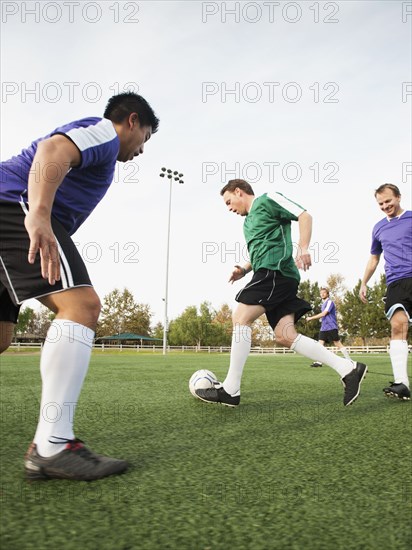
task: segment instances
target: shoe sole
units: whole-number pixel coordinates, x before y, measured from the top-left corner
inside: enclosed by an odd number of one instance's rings
[[[395,392],[384,392],[385,396],[389,398],[395,398],[402,401],[410,401],[410,397],[402,396],[398,396],[400,395]]]
[[[113,475],[120,475],[124,473],[128,468],[129,464],[127,464],[117,471],[109,472],[97,477],[89,478],[75,477],[73,474],[72,476],[55,474],[51,473],[46,473],[43,468],[36,470],[25,468],[25,476],[27,481],[45,480],[56,479],[64,479],[76,481],[92,481],[100,479]]]
[[[201,401],[210,404],[215,404],[213,405],[221,404],[228,407],[233,408],[235,408],[239,405],[232,404],[228,404],[223,402],[217,401],[211,401],[204,399],[198,395],[196,395]]]
[[[368,368],[365,364],[365,368],[361,378],[359,381],[358,391],[356,395],[352,398],[352,400],[348,402],[345,406],[348,406],[354,403],[357,399],[360,393],[360,388],[361,384],[366,376],[366,375],[368,371]]]
[[[26,480],[31,481],[40,480],[44,480],[51,479],[46,475],[41,472],[35,472],[30,470],[25,470],[25,474]]]
[[[74,481],[94,481],[108,477],[114,475],[120,475],[124,473],[126,469],[116,472],[107,473],[98,477],[88,478],[83,478],[59,475],[50,475],[42,473],[36,473],[29,471],[25,470],[25,477],[27,481],[45,481],[53,479],[64,479]]]

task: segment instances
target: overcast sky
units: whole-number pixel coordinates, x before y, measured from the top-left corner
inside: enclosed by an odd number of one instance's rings
[[[386,181],[401,187],[404,208],[411,208],[411,107],[412,103],[411,48],[412,3],[399,1],[283,2],[143,2],[108,1],[2,2],[1,44],[2,114],[1,159],[5,160],[36,139],[64,123],[87,116],[101,116],[108,98],[128,87],[143,95],[152,105],[161,120],[159,132],[148,142],[144,155],[131,163],[119,164],[115,180],[103,201],[74,236],[101,298],[116,287],[129,287],[138,302],[150,304],[155,321],[163,321],[164,309],[167,223],[169,195],[168,183],[157,175],[162,165],[184,173],[184,185],[173,184],[169,289],[169,319],[178,316],[186,306],[209,300],[216,309],[225,301],[234,307],[234,295],[245,281],[230,286],[227,282],[234,264],[246,262],[241,218],[227,211],[218,192],[228,179],[240,177],[252,182],[256,195],[276,189],[305,207],[314,217],[312,247],[314,266],[301,278],[324,283],[330,273],[342,273],[350,289],[362,275],[369,255],[371,228],[382,216],[373,196],[374,189]],[[376,274],[383,272],[383,260]]]

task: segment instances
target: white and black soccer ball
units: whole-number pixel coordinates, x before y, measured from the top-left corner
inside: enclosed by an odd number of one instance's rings
[[[206,369],[202,369],[195,372],[191,377],[189,381],[189,389],[191,393],[194,397],[197,397],[195,390],[200,389],[205,389],[213,387],[214,383],[218,381],[214,373]]]

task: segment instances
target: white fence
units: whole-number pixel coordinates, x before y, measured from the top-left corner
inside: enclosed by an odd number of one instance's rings
[[[123,351],[162,353],[163,349],[161,346],[122,345],[94,344],[93,349],[100,352],[111,351],[123,352]],[[166,350],[170,353],[230,353],[230,347],[192,346],[168,346]],[[350,354],[376,354],[389,352],[389,346],[347,346],[347,349]],[[252,347],[251,354],[271,354],[279,355],[295,353],[287,348],[279,347]],[[9,347],[9,351],[23,352],[30,349],[30,351],[36,350],[40,351],[43,345],[42,343],[28,343],[14,343]],[[330,350],[337,352],[338,349],[330,346]],[[411,351],[412,346],[409,346],[409,350]]]

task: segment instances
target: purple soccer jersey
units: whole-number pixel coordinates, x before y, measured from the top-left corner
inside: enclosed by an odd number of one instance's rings
[[[321,331],[328,331],[333,330],[338,328],[336,313],[336,308],[334,303],[329,297],[322,303],[321,308],[322,312],[326,311],[329,313],[325,316],[321,318]]]
[[[379,255],[383,252],[385,260],[385,265],[386,281],[388,285],[397,280],[412,277],[412,211],[405,211],[398,217],[390,219],[384,218],[374,226],[372,236],[371,255]]]
[[[75,121],[59,127],[49,134],[35,141],[18,155],[0,164],[0,200],[10,202],[26,201],[29,173],[34,173],[38,178],[38,168],[32,164],[39,142],[57,134],[65,135],[77,146],[81,154],[81,161],[80,165],[69,170],[58,189],[53,203],[52,214],[66,229],[71,236],[90,214],[104,196],[112,182],[120,143],[112,122],[108,119],[92,117]],[[53,166],[44,168],[53,170]]]

